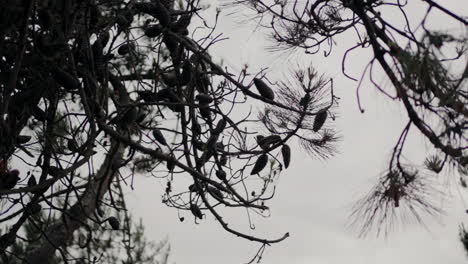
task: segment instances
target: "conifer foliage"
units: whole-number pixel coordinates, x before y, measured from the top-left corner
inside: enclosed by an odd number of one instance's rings
[[[284,89],[265,72],[235,71],[217,64],[208,52],[208,48],[218,44],[211,28],[217,25],[204,21],[204,5],[197,1],[55,0],[7,0],[0,3],[0,192],[1,203],[0,222],[11,226],[0,234],[0,256],[3,262],[16,258],[11,248],[18,245],[23,227],[40,213],[47,218],[41,225],[33,225],[39,235],[20,258],[29,263],[47,263],[57,257],[62,260],[79,259],[79,254],[69,247],[71,242],[87,247],[97,231],[96,223],[115,232],[128,232],[129,226],[115,214],[123,210],[115,200],[122,193],[117,186],[130,191],[141,175],[154,176],[155,181],[164,181],[163,202],[183,215],[179,219],[191,218],[198,223],[214,217],[224,230],[242,238],[260,243],[261,247],[282,241],[288,236],[286,230],[276,238],[265,238],[257,236],[249,230],[239,230],[224,217],[220,208],[235,210],[242,208],[265,216],[269,215],[268,200],[273,197],[277,177],[289,164],[295,153],[284,144],[297,140],[313,155],[327,157],[333,154],[336,137],[328,120],[320,131],[314,131],[312,124],[319,111],[326,111],[333,117],[333,108],[336,104],[332,83],[309,69],[306,78],[295,77],[296,85]],[[85,239],[77,241],[70,239],[84,228],[88,233]],[[253,104],[261,107],[258,116],[247,110]],[[259,145],[255,138],[261,135],[266,139]],[[284,120],[280,125],[269,121],[276,118]],[[191,180],[190,187],[186,185],[187,177]],[[153,200],[159,199],[160,195],[155,194]]]

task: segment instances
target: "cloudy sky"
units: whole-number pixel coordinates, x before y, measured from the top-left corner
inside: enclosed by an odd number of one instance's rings
[[[434,176],[447,195],[435,198],[445,209],[446,215],[436,219],[426,218],[426,227],[413,223],[397,225],[395,230],[385,238],[372,236],[363,238],[358,238],[358,232],[349,228],[351,206],[377,182],[377,177],[385,166],[392,149],[406,121],[404,111],[397,104],[382,97],[372,86],[365,84],[361,90],[361,100],[366,111],[362,115],[358,110],[355,93],[356,83],[346,79],[341,73],[341,57],[351,38],[336,39],[337,45],[334,55],[326,58],[319,54],[313,56],[296,53],[289,56],[280,56],[266,51],[264,37],[260,31],[253,31],[253,25],[239,24],[239,15],[222,17],[217,31],[229,39],[219,43],[210,51],[215,58],[223,59],[223,63],[233,71],[238,71],[243,64],[248,64],[251,71],[265,66],[269,66],[268,77],[275,81],[280,81],[281,76],[286,73],[291,64],[305,65],[311,63],[319,72],[335,78],[335,94],[341,98],[338,111],[339,117],[333,124],[343,137],[338,146],[340,153],[326,161],[318,160],[306,155],[298,148],[294,148],[291,167],[281,174],[275,198],[270,203],[271,217],[264,219],[255,218],[256,229],[251,232],[245,211],[239,210],[228,215],[229,222],[247,232],[269,238],[278,238],[288,231],[291,236],[283,242],[267,247],[262,262],[268,264],[291,263],[325,264],[358,263],[422,263],[429,264],[452,263],[466,263],[467,259],[457,236],[459,224],[464,221],[468,224],[468,215],[464,213],[468,203],[465,191],[459,190],[454,175]],[[185,214],[186,221],[179,223],[176,210],[164,206],[160,202],[164,187],[162,183],[154,179],[143,178],[136,182],[135,191],[128,193],[129,207],[134,209],[135,216],[142,217],[147,229],[147,236],[156,241],[168,236],[172,247],[171,261],[179,264],[194,263],[246,263],[253,256],[260,245],[230,235],[209,215],[199,224],[195,224],[191,215]],[[430,150],[429,144],[416,133],[412,133],[406,148],[406,158],[420,164]],[[358,77],[369,56],[364,51],[351,56],[348,65],[351,74]],[[443,3],[459,14],[468,15],[468,2],[461,0],[448,0]],[[435,17],[434,27],[442,26],[459,30],[459,25],[450,25],[442,18]],[[420,15],[418,6],[411,8],[411,15]],[[207,13],[212,15],[217,5],[215,1]]]

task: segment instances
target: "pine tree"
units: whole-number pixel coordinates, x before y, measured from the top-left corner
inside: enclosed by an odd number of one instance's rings
[[[265,70],[254,72],[247,66],[238,72],[217,64],[208,51],[212,45],[222,45],[205,19],[202,3],[190,1],[165,1],[24,0],[0,2],[0,193],[2,205],[0,222],[8,222],[11,228],[0,236],[0,257],[6,260],[19,237],[19,230],[41,210],[58,217],[40,228],[42,236],[32,244],[24,257],[30,263],[47,263],[55,258],[77,258],[77,252],[63,251],[81,227],[93,234],[99,229],[92,224],[102,219],[100,211],[122,212],[116,200],[124,188],[131,188],[137,174],[147,174],[163,180],[167,187],[162,197],[165,204],[191,215],[197,222],[213,216],[226,232],[260,244],[258,259],[266,246],[282,241],[290,235],[285,233],[276,238],[263,238],[244,230],[234,230],[218,208],[250,210],[268,216],[268,202],[274,195],[276,180],[298,154],[283,147],[295,140],[313,158],[329,158],[335,153],[338,136],[333,127],[338,99],[333,89],[333,80],[322,75],[314,67],[293,66],[283,79],[268,74]],[[466,35],[432,30],[427,24],[433,11],[440,12],[453,22],[466,26],[466,19],[431,0],[422,0],[427,14],[413,26],[407,5],[397,1],[349,0],[291,1],[227,0],[228,6],[247,7],[256,13],[263,30],[270,32],[276,50],[301,50],[310,55],[323,51],[329,56],[337,37],[353,33],[356,40],[342,58],[343,74],[360,85],[360,80],[348,74],[348,54],[360,49],[369,49],[372,56],[362,75],[390,100],[402,104],[408,116],[408,121],[395,145],[387,167],[370,193],[361,200],[353,213],[365,234],[374,226],[386,232],[388,220],[400,211],[409,213],[411,218],[421,221],[421,211],[433,215],[441,212],[430,200],[438,191],[431,183],[427,174],[459,170],[463,182],[468,166],[466,131],[467,102],[466,83],[468,65],[462,60],[466,50]],[[424,164],[425,169],[403,160],[405,142],[412,127],[434,147]],[[375,82],[376,67],[380,69],[392,84],[387,88]],[[121,229],[120,217],[108,218],[112,229]],[[258,112],[245,111],[244,118],[233,117],[232,113],[241,113],[254,104]],[[385,12],[386,8],[396,8],[402,13],[399,18]],[[460,72],[451,71],[450,62],[464,64]],[[182,174],[193,181],[187,186],[179,180]],[[357,92],[359,108],[365,112]],[[193,27],[193,21],[198,19],[199,28]]]
[[[398,219],[422,221],[424,213],[429,217],[440,214],[442,210],[434,202],[441,191],[433,180],[434,174],[445,173],[458,175],[463,183],[468,173],[468,140],[467,136],[468,96],[467,90],[468,64],[466,60],[468,38],[464,30],[455,31],[453,25],[458,25],[465,30],[468,23],[467,18],[455,10],[449,10],[446,5],[430,0],[424,0],[409,4],[398,1],[360,0],[282,1],[244,0],[235,0],[227,2],[226,7],[243,8],[254,11],[256,20],[271,36],[272,50],[276,52],[285,51],[293,52],[298,50],[307,54],[328,56],[334,53],[336,44],[346,48],[341,62],[343,75],[350,80],[355,81],[358,107],[364,114],[364,105],[360,97],[360,88],[366,80],[387,99],[402,106],[406,113],[407,122],[401,132],[388,160],[388,164],[380,175],[373,189],[358,202],[352,214],[363,235],[376,229],[378,233],[387,233]],[[405,147],[410,130],[417,132],[431,147],[423,165],[405,159]],[[366,52],[371,56],[360,76],[352,76],[350,72],[356,72],[353,55]],[[321,111],[317,116],[314,130],[318,130],[327,118],[326,111]],[[442,15],[446,21],[434,30],[432,15],[437,13]]]
[[[262,72],[243,71],[236,73],[215,63],[207,49],[216,43],[211,29],[203,36],[191,27],[194,19],[206,29],[211,27],[199,19],[204,17],[202,4],[189,1],[164,1],[25,0],[0,2],[0,195],[2,202],[0,222],[11,226],[0,235],[0,257],[5,261],[12,258],[11,247],[17,247],[24,226],[40,212],[48,216],[43,226],[38,226],[41,236],[24,247],[28,248],[21,257],[28,263],[48,263],[55,260],[84,258],[88,261],[101,253],[111,259],[116,256],[103,240],[93,245],[105,218],[109,228],[129,231],[131,227],[119,216],[124,210],[118,201],[123,189],[130,190],[141,174],[150,175],[167,185],[162,200],[167,205],[200,221],[213,216],[225,231],[248,240],[258,242],[261,248],[282,241],[290,235],[285,231],[276,238],[265,238],[252,234],[250,230],[236,230],[222,214],[221,206],[234,210],[242,208],[267,216],[269,209],[267,202],[273,197],[276,180],[295,155],[294,151],[286,152],[287,157],[279,159],[284,145],[296,138],[313,157],[327,158],[334,154],[337,136],[333,129],[334,107],[339,99],[333,94],[330,81],[310,69],[297,69],[296,86],[286,86]],[[127,263],[133,263],[141,254],[128,245],[126,249]],[[323,122],[320,130],[314,128],[315,115],[328,112],[328,120]],[[263,106],[257,116],[247,110],[254,102]],[[250,176],[260,156],[265,166]],[[179,180],[182,174],[193,180],[189,185]],[[241,118],[230,115],[234,111],[247,114]],[[88,242],[87,251],[77,249]],[[257,142],[257,136],[264,136],[264,141]],[[129,232],[134,240],[139,236]]]
[[[98,210],[104,217],[99,221],[93,222],[89,226],[78,229],[64,247],[47,261],[50,264],[55,264],[64,263],[61,254],[67,252],[71,252],[75,257],[67,259],[73,263],[111,263],[134,264],[167,264],[169,259],[170,249],[169,239],[165,239],[156,244],[145,237],[145,229],[141,218],[138,222],[134,222],[133,218],[126,207],[124,198],[121,194],[116,202],[124,211],[116,216],[108,216],[112,213],[110,209]],[[17,239],[15,243],[10,247],[7,257],[3,259],[3,263],[14,264],[27,263],[24,258],[28,252],[39,246],[38,244],[45,230],[49,224],[58,220],[56,215],[48,215],[43,209],[29,218],[22,227],[20,232],[23,239]],[[110,220],[114,220],[119,228],[115,228]],[[0,229],[1,234],[9,230],[7,226],[4,230]],[[62,200],[60,204],[64,204]]]

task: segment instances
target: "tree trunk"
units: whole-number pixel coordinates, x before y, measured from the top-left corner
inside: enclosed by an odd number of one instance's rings
[[[54,255],[56,250],[65,247],[67,242],[72,238],[74,232],[79,228],[86,223],[95,210],[97,205],[109,188],[111,182],[117,172],[112,167],[114,161],[121,160],[125,149],[125,145],[115,140],[112,140],[111,147],[103,163],[97,173],[91,178],[87,187],[84,193],[74,205],[63,213],[63,217],[59,219],[48,227],[44,232],[37,244],[38,246],[30,252],[26,258],[27,263],[32,264],[39,264],[48,263],[48,260]]]

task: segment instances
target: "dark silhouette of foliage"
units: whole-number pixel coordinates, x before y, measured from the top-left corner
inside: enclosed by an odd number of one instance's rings
[[[460,242],[462,243],[466,253],[468,254],[468,233],[465,228],[464,225],[460,225],[459,230],[459,234]]]
[[[222,206],[231,209],[242,208],[266,216],[269,209],[266,202],[273,197],[277,177],[295,156],[295,151],[281,151],[293,138],[313,157],[328,158],[335,153],[335,143],[339,138],[333,129],[334,111],[338,101],[333,90],[333,80],[323,77],[311,67],[302,67],[287,73],[285,79],[272,79],[266,71],[250,72],[247,66],[238,73],[215,63],[207,50],[213,45],[219,45],[217,36],[212,35],[218,15],[212,27],[206,20],[199,1],[170,1],[23,0],[2,2],[0,12],[0,160],[2,210],[0,222],[11,222],[11,228],[0,237],[1,258],[8,258],[7,249],[14,245],[21,227],[38,211],[47,210],[60,216],[42,228],[42,237],[24,258],[31,263],[45,263],[59,251],[64,260],[74,253],[62,250],[78,228],[94,230],[91,225],[102,221],[98,213],[102,206],[120,212],[115,197],[120,192],[115,183],[132,188],[135,174],[146,174],[164,180],[167,184],[163,199],[165,204],[192,215],[195,222],[213,216],[226,232],[261,244],[256,258],[260,258],[266,246],[284,240],[289,233],[272,239],[258,237],[247,231],[234,229],[218,210]],[[457,33],[433,31],[427,25],[433,12],[443,13],[451,22],[467,26],[466,19],[431,0],[422,0],[424,16],[416,23],[408,12],[408,3],[401,1],[353,0],[282,1],[234,0],[224,2],[231,7],[249,8],[275,43],[273,51],[302,50],[309,54],[333,52],[334,37],[354,33],[356,44],[351,44],[342,59],[343,75],[357,82],[357,100],[363,113],[358,89],[365,77],[386,97],[404,106],[409,119],[394,148],[387,168],[372,191],[359,202],[353,213],[354,219],[367,219],[361,228],[364,234],[376,225],[387,231],[388,220],[400,212],[422,222],[421,212],[436,214],[441,211],[430,200],[439,191],[427,175],[453,169],[459,170],[462,184],[467,173],[467,91],[466,36]],[[411,128],[416,129],[434,147],[423,167],[401,161],[407,136]],[[348,54],[367,48],[373,55],[359,79],[347,74]],[[387,87],[374,81],[377,73],[384,73],[391,85]],[[247,109],[254,103],[262,108],[256,115]],[[197,18],[202,21],[199,31],[190,27]],[[464,64],[461,71],[448,70],[456,63]],[[386,9],[395,9],[401,16],[387,15]],[[185,187],[181,177],[191,177],[191,184]],[[113,227],[120,230],[122,223],[111,220]],[[58,205],[55,198],[62,198],[63,203]]]
[[[423,219],[422,214],[434,215],[441,211],[433,202],[435,197],[428,194],[440,193],[435,184],[428,184],[435,173],[456,171],[465,187],[468,168],[468,143],[466,130],[468,126],[468,90],[467,37],[465,29],[468,24],[467,17],[446,8],[443,3],[427,0],[416,1],[346,0],[285,1],[279,0],[225,0],[225,6],[237,11],[245,11],[257,20],[261,29],[270,33],[273,52],[298,51],[313,55],[322,53],[327,56],[333,53],[337,37],[344,37],[350,41],[339,43],[348,47],[342,58],[342,74],[357,83],[356,92],[360,111],[364,113],[359,89],[366,78],[380,92],[391,101],[402,104],[406,111],[408,120],[393,150],[388,166],[371,192],[359,201],[352,214],[363,235],[376,226],[378,231],[387,231],[396,215],[402,219],[415,219],[420,223]],[[424,164],[418,165],[403,161],[405,143],[410,129],[416,130],[432,147]],[[349,68],[354,67],[350,55],[367,50],[373,54],[359,77],[349,75]],[[322,111],[316,118],[313,131],[320,131],[322,125],[327,123],[327,111]],[[445,29],[434,30],[432,26],[436,15],[443,15],[446,20],[437,26],[444,28],[442,23],[446,25]],[[302,141],[307,149],[313,152],[317,144],[309,145]],[[384,82],[376,82],[382,75],[387,78]],[[301,103],[315,97],[302,98]],[[464,29],[456,31],[457,25]],[[236,12],[240,17],[244,13]]]
[[[280,81],[270,79],[264,70],[256,74],[245,69],[236,73],[215,63],[207,50],[218,41],[206,20],[200,27],[208,30],[195,31],[189,27],[194,19],[203,19],[204,13],[198,1],[171,1],[21,0],[0,2],[0,143],[1,207],[0,222],[11,226],[0,235],[0,256],[4,262],[12,258],[11,249],[19,238],[21,228],[40,211],[49,217],[39,229],[40,235],[21,257],[27,263],[47,263],[57,256],[61,261],[80,258],[79,254],[70,248],[72,239],[79,230],[86,230],[86,238],[78,242],[81,247],[92,246],[92,237],[103,224],[117,232],[128,232],[129,227],[119,216],[126,208],[117,202],[122,192],[120,188],[132,188],[137,174],[145,174],[165,181],[167,187],[163,196],[164,203],[190,215],[198,222],[212,216],[229,233],[261,244],[260,256],[266,246],[284,240],[288,233],[272,239],[257,237],[248,230],[236,230],[221,213],[220,206],[232,209],[242,208],[268,217],[268,202],[273,196],[277,177],[284,167],[279,156],[283,145],[295,138],[311,153],[319,157],[328,157],[333,153],[336,136],[328,120],[325,127],[315,132],[312,125],[317,114],[326,111],[331,118],[338,98],[333,94],[333,82],[317,75],[311,68],[293,73],[293,86],[285,86]],[[256,173],[250,174],[258,157],[267,162]],[[247,109],[255,103],[263,108],[258,116]],[[256,138],[260,133],[268,140],[257,144]],[[259,90],[252,89],[254,82],[263,84]],[[192,179],[191,187],[185,186],[185,177]],[[290,162],[287,156],[285,167]]]
[[[74,260],[68,259],[69,262],[78,263],[93,263],[97,262],[104,263],[153,264],[167,264],[170,251],[170,245],[166,239],[157,244],[147,240],[144,235],[145,231],[141,218],[138,223],[134,223],[132,217],[128,213],[124,213],[122,217],[124,225],[120,231],[114,231],[106,224],[109,220],[118,221],[116,216],[109,217],[101,223],[92,223],[92,232],[83,227],[77,230],[70,241],[66,244],[67,251],[72,251],[77,256]],[[22,239],[15,242],[9,250],[9,256],[4,263],[15,264],[24,263],[24,256],[26,256],[28,251],[33,249],[40,240],[42,230],[46,227],[48,222],[57,220],[55,217],[46,215],[46,211],[42,210],[29,218],[26,223],[22,226],[21,235]],[[48,260],[48,264],[54,264],[63,263],[62,258],[59,254],[56,254]]]

